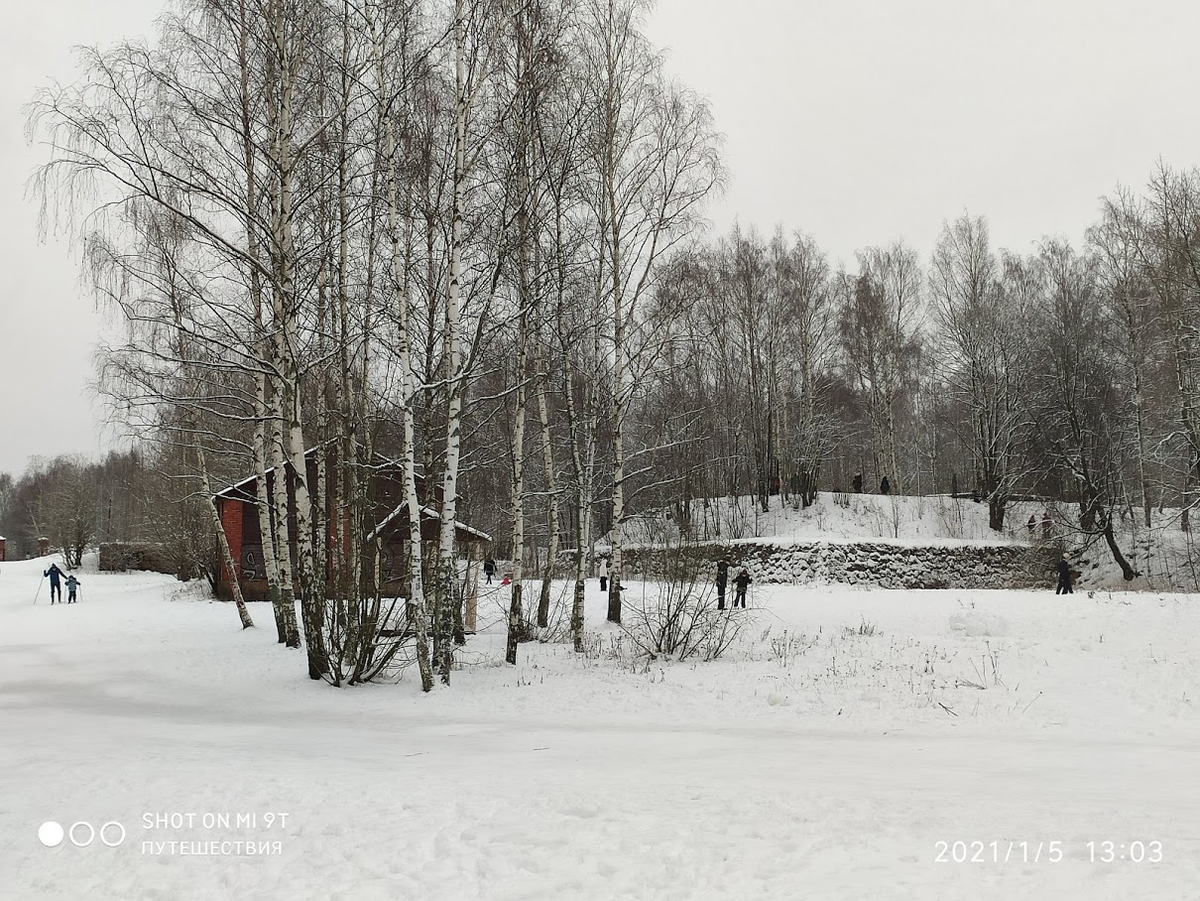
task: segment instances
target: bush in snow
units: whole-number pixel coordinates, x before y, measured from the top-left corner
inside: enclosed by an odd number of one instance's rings
[[[857,635],[869,637],[876,635],[876,624],[867,622],[864,616],[859,626],[848,626],[844,627],[843,632],[847,635]]]
[[[710,662],[725,653],[751,621],[752,615],[745,610],[719,609],[714,587],[706,580],[699,583],[692,557],[682,544],[671,549],[664,562],[666,573],[656,592],[642,597],[639,602],[626,601],[623,605],[622,629],[641,654],[653,659],[663,656],[682,661],[695,656]],[[732,584],[727,597],[732,600]]]

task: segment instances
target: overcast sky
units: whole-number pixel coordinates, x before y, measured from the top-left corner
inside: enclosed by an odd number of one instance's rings
[[[1076,241],[1096,215],[1099,198],[1120,183],[1141,186],[1159,157],[1178,167],[1200,163],[1200,124],[1195,96],[1194,38],[1200,31],[1200,4],[1170,0],[1005,0],[661,0],[650,24],[651,37],[669,50],[668,70],[710,100],[725,141],[731,188],[709,215],[722,231],[737,221],[769,232],[777,224],[811,233],[836,261],[852,262],[855,248],[903,238],[927,256],[945,219],[966,211],[989,216],[995,245],[1026,251],[1044,234],[1062,234]],[[23,199],[25,182],[44,152],[25,145],[21,107],[47,79],[73,79],[72,45],[149,34],[161,0],[40,0],[10,8],[0,40],[0,322],[0,471],[21,472],[30,456],[75,452],[96,454],[109,445],[96,400],[87,392],[99,316],[78,282],[78,255],[61,241],[38,242],[35,208]]]

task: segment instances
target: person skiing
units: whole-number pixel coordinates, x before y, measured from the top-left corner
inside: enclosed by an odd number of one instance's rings
[[[488,557],[484,562],[483,569],[486,579],[486,585],[492,585],[492,580],[496,572],[496,565],[494,559]]]
[[[880,488],[880,493],[887,496],[890,492],[890,483],[888,478],[885,474],[881,481]]]
[[[747,588],[752,579],[747,570],[743,567],[739,572],[734,581],[735,587],[735,596],[732,607],[736,609],[739,605],[744,609],[746,606],[746,594]]]
[[[49,576],[50,580],[50,587],[51,605],[53,605],[56,594],[60,603],[62,603],[62,597],[60,580],[64,573],[58,568],[56,564],[52,563],[48,570],[44,571],[44,577]]]
[[[1027,528],[1031,540],[1035,535],[1037,523],[1037,520],[1035,515],[1031,513],[1027,523]]]
[[[725,600],[726,589],[728,580],[728,573],[729,563],[725,558],[718,562],[715,583],[717,591],[718,607],[719,610],[724,610],[726,605]]]
[[[1073,594],[1071,571],[1069,562],[1066,554],[1063,554],[1057,565],[1058,581],[1055,594]]]
[[[1051,536],[1051,520],[1048,511],[1044,511],[1041,519],[1042,533],[1043,540],[1048,540]]]
[[[80,582],[73,573],[67,577],[65,582],[68,594],[67,604],[76,603],[77,591]]]
[[[608,589],[608,583],[609,569],[607,557],[601,557],[599,564],[599,570],[600,590],[605,593]]]

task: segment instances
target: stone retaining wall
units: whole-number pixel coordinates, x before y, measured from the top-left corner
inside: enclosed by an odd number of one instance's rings
[[[741,566],[747,566],[755,582],[793,584],[816,583],[838,583],[900,589],[968,589],[1027,588],[1053,586],[1055,578],[1054,568],[1061,552],[1057,547],[972,544],[941,546],[914,546],[865,541],[834,544],[814,542],[780,544],[762,543],[700,544],[670,549],[639,547],[626,549],[623,555],[626,578],[660,578],[679,561],[679,554],[699,573],[715,573],[716,563],[723,557],[730,562],[730,580]]]
[[[148,571],[176,575],[181,571],[180,562],[161,545],[148,542],[106,542],[100,544],[98,565],[101,572],[122,572],[132,570]]]

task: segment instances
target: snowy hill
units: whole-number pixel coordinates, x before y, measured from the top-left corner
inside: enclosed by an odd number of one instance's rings
[[[1016,532],[999,536],[988,528],[987,505],[948,496],[906,496],[823,492],[808,509],[772,496],[769,510],[764,513],[751,497],[699,499],[691,503],[692,538],[703,541],[765,539],[820,540],[851,540],[874,539],[927,543],[963,540],[1005,544],[1017,539]],[[627,522],[624,529],[625,540],[638,545],[678,540],[679,530],[674,514],[666,510],[634,517]]]
[[[905,496],[822,492],[808,509],[771,497],[769,510],[764,513],[751,497],[701,499],[691,502],[691,539],[703,542],[785,544],[796,542],[899,544],[931,547],[962,544],[1013,545],[1046,543],[1040,520],[1047,512],[1051,519],[1049,542],[1065,544],[1082,576],[1080,584],[1084,589],[1115,588],[1138,590],[1194,590],[1200,586],[1200,551],[1189,532],[1182,532],[1178,509],[1156,509],[1150,530],[1130,515],[1116,523],[1118,545],[1140,577],[1127,583],[1102,539],[1079,535],[1073,527],[1077,511],[1069,504],[1016,501],[1007,510],[1005,529],[999,533],[989,528],[987,504],[949,496]],[[632,517],[623,528],[626,546],[636,548],[679,542],[680,532],[674,511],[658,511]],[[1031,515],[1037,524],[1032,533],[1027,526]],[[597,546],[603,552],[607,541]]]

